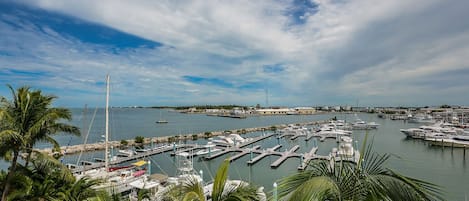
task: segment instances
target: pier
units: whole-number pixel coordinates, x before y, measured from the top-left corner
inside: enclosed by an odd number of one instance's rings
[[[299,145],[295,145],[295,146],[290,149],[290,150],[283,152],[281,152],[281,157],[274,162],[270,165],[272,168],[276,168],[280,165],[287,159],[291,157],[298,157],[298,154],[294,154],[295,151],[299,149]]]
[[[134,139],[130,139],[126,140],[128,142],[128,146],[144,145],[163,143],[170,143],[180,141],[195,140],[205,138],[218,136],[226,134],[226,131],[233,133],[243,134],[255,132],[259,132],[279,129],[286,128],[289,124],[279,124],[277,125],[272,125],[263,127],[247,128],[242,128],[230,130],[222,131],[215,131],[199,133],[194,133],[182,135],[168,136],[145,138],[143,143],[139,144],[135,143]],[[82,152],[86,152],[104,150],[105,148],[105,142],[98,142],[96,143],[84,144],[65,146],[61,146],[61,154],[65,155],[76,154]],[[300,123],[295,124],[301,126],[312,125],[316,125],[321,124],[327,122],[327,120],[319,120],[321,121],[304,122]],[[109,141],[108,143],[110,147],[118,148],[122,146],[120,139],[119,141]],[[52,148],[46,148],[42,149],[36,149],[34,150],[49,154],[54,154]]]
[[[298,166],[298,170],[305,170],[309,163],[316,155],[316,153],[318,149],[318,147],[313,147],[310,152],[309,152],[305,154],[300,156],[301,162],[299,168]]]
[[[238,154],[229,158],[228,160],[231,162],[240,158],[245,155],[249,153],[251,153],[256,150],[260,148],[260,145],[256,145],[258,146],[255,146],[251,148],[244,149],[241,151],[242,152]]]
[[[110,165],[115,165],[130,161],[136,160],[154,155],[160,154],[165,152],[172,151],[174,152],[176,148],[181,148],[194,147],[197,145],[191,144],[185,144],[177,145],[173,144],[175,145],[170,145],[149,150],[150,151],[140,152],[128,157],[119,157],[115,160],[108,161]],[[101,168],[105,166],[105,162],[95,162],[90,165],[82,166],[80,166],[71,170],[72,173],[82,172],[83,170],[87,170]]]
[[[256,163],[265,157],[269,155],[271,155],[275,154],[274,151],[280,148],[283,145],[277,145],[273,147],[261,152],[260,155],[256,156],[257,157],[250,159],[252,160],[247,161],[248,165],[252,165]]]

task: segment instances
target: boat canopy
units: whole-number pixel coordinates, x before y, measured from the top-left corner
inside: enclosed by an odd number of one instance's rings
[[[139,167],[144,165],[148,163],[147,162],[143,160],[133,163],[132,164],[132,165],[137,166]]]

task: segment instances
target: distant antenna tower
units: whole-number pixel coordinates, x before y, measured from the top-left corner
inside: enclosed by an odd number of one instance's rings
[[[265,92],[265,94],[266,98],[265,96],[266,100],[266,107],[269,107],[268,94],[268,90],[266,87]]]

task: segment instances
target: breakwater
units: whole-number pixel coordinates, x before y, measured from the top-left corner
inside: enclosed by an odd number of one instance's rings
[[[131,139],[125,140],[128,144],[122,144],[121,141],[109,141],[108,144],[114,148],[119,148],[123,146],[132,146],[153,144],[169,143],[181,141],[196,140],[202,138],[208,138],[227,134],[234,133],[241,134],[239,135],[255,132],[269,131],[273,131],[277,129],[281,129],[286,127],[290,124],[279,124],[273,125],[260,127],[248,128],[237,129],[220,131],[209,131],[201,133],[196,133],[181,135],[154,137],[144,138],[143,143],[136,143],[135,139]],[[61,154],[66,155],[77,154],[75,153],[94,151],[105,150],[105,142],[98,142],[100,143],[81,144],[77,145],[65,146],[61,146]],[[314,121],[306,122],[295,123],[293,124],[303,126],[310,125],[318,125],[327,122],[327,120],[322,120],[318,121]],[[36,150],[39,151],[50,154],[53,154],[53,150],[50,148]]]

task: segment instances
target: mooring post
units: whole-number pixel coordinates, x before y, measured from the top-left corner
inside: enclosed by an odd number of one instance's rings
[[[463,145],[463,154],[465,160],[466,150],[466,145]]]
[[[273,201],[277,201],[278,200],[277,197],[277,184],[275,181],[273,184]]]
[[[202,187],[204,184],[203,171],[204,170],[200,170],[199,173],[202,180],[201,184],[202,182]]]
[[[149,159],[147,165],[148,163],[148,175],[151,175],[151,162]]]
[[[211,148],[212,147],[208,146],[208,156],[211,157]]]
[[[300,166],[303,167],[304,159],[303,153],[302,155],[301,153],[300,160]]]

